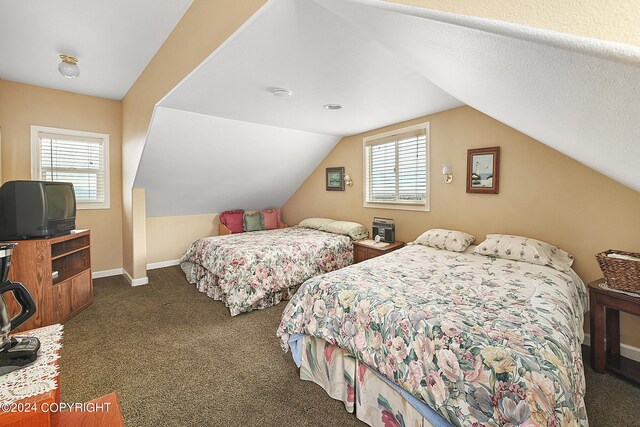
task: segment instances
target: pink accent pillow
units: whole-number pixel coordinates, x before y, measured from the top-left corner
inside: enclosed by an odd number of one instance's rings
[[[232,233],[240,233],[244,231],[243,226],[243,218],[244,210],[233,210],[231,211],[226,211],[220,214],[220,222],[226,226]]]
[[[264,226],[266,230],[277,229],[278,227],[280,215],[280,209],[268,209],[266,210],[262,210],[261,212],[263,216],[264,222]]]

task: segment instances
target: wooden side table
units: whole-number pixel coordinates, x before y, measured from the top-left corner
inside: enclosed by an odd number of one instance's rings
[[[391,252],[395,250],[399,249],[405,245],[405,242],[398,241],[391,243],[384,247],[377,247],[365,242],[372,242],[370,241],[353,241],[354,249],[354,263],[358,263],[368,259],[374,258]]]
[[[60,403],[59,358],[52,363],[56,368],[57,373],[54,378],[56,388],[47,392],[34,396],[19,400],[0,409],[0,426],[17,427],[47,427],[51,426],[51,413],[48,411],[43,411],[42,408],[47,408]],[[1,403],[6,404],[6,402]]]
[[[4,404],[0,410],[0,426],[7,427],[108,427],[123,427],[123,422],[116,392],[85,403],[79,403],[81,409],[63,410],[60,399],[59,358],[52,363],[56,366],[57,373],[54,379],[57,388],[50,391],[31,397],[22,399],[12,403],[0,402]],[[73,402],[64,402],[68,404]]]
[[[640,317],[640,297],[634,297],[618,292],[601,288],[600,286],[606,279],[600,279],[588,284],[590,301],[591,364],[594,371],[604,374],[607,368],[636,382],[640,382],[640,363],[624,357],[620,355],[620,328],[619,313],[622,311]]]

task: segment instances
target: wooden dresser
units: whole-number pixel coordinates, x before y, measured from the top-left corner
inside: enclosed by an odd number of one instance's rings
[[[17,245],[14,249],[9,277],[12,281],[22,283],[30,292],[36,304],[36,313],[13,333],[59,323],[63,323],[93,303],[93,287],[91,271],[90,230],[75,230],[71,234],[45,239],[34,239],[14,241]],[[12,316],[18,312],[18,307],[12,295],[4,294]]]

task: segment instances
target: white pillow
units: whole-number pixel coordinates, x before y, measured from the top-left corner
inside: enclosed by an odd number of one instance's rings
[[[574,259],[574,257],[563,250],[543,241],[520,236],[497,234],[488,234],[485,240],[475,249],[474,253],[483,255],[496,257],[518,261],[522,261],[534,264],[548,266],[564,272],[569,271]]]
[[[333,221],[322,226],[319,230],[336,234],[346,235],[350,236],[354,240],[360,240],[368,238],[368,231],[366,227],[361,224],[353,222],[345,221]]]
[[[318,230],[319,229],[323,226],[327,224],[335,221],[336,220],[325,218],[309,218],[302,220],[299,224],[299,226]]]
[[[413,243],[456,252],[464,252],[470,244],[475,240],[474,236],[461,231],[441,229],[431,229],[419,236]]]

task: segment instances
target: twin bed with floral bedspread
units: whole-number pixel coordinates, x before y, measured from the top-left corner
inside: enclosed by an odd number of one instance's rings
[[[291,297],[297,287],[309,278],[350,265],[353,261],[353,250],[352,239],[347,236],[297,226],[288,228],[201,238],[193,243],[181,259],[181,266],[189,282],[196,285],[197,289],[214,299],[223,301],[230,310],[232,316],[245,312],[272,306]]]
[[[302,285],[285,310],[277,333],[284,350],[291,348],[295,360],[301,368],[301,378],[318,382],[333,397],[343,400],[348,410],[356,410],[357,416],[372,425],[543,426],[588,425],[584,403],[585,383],[581,353],[583,313],[586,307],[586,291],[583,282],[572,270],[560,271],[547,266],[466,253],[457,253],[420,245],[411,245],[387,255],[311,279]]]

